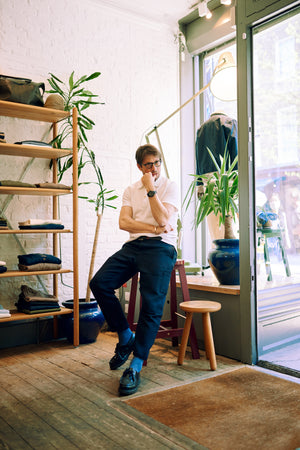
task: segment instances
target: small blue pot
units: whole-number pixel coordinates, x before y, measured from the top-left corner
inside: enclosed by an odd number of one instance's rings
[[[220,284],[227,285],[240,285],[239,266],[239,239],[218,239],[213,241],[217,247],[209,252],[208,259],[211,268]]]
[[[85,302],[84,299],[79,299],[79,344],[86,344],[95,342],[100,331],[105,321],[104,316],[98,305],[97,301],[92,299],[90,302]],[[64,329],[67,337],[70,343],[73,343],[73,315],[71,316],[63,316]],[[67,308],[73,309],[74,305],[73,300],[67,300],[61,303]]]

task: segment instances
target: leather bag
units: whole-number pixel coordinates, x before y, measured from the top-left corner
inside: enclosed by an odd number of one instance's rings
[[[20,103],[38,106],[44,106],[44,102],[43,97],[45,90],[45,83],[36,83],[29,79],[0,75],[0,100]]]

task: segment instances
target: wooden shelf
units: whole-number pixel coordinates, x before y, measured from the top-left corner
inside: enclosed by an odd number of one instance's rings
[[[72,272],[72,270],[64,269],[61,269],[57,270],[50,270],[30,271],[12,270],[8,270],[5,272],[0,274],[0,278],[18,277],[25,276],[42,275],[57,274],[68,273]]]
[[[46,275],[53,275],[53,292],[57,297],[58,289],[58,274],[73,273],[73,289],[74,309],[63,308],[59,311],[37,314],[25,314],[14,311],[11,317],[0,319],[0,323],[4,321],[15,321],[50,316],[73,313],[74,320],[73,325],[74,332],[73,341],[74,346],[79,346],[79,291],[78,268],[78,168],[77,140],[78,113],[75,107],[69,112],[53,109],[4,101],[0,101],[0,116],[43,122],[53,123],[53,138],[57,136],[58,127],[54,124],[70,116],[70,124],[72,128],[72,149],[58,149],[49,147],[6,143],[0,143],[0,155],[19,157],[54,159],[52,168],[53,180],[57,179],[56,175],[57,165],[55,160],[64,156],[73,155],[73,170],[72,183],[73,189],[60,189],[16,186],[0,186],[0,195],[15,195],[52,196],[52,219],[59,217],[57,197],[61,195],[72,194],[73,216],[73,230],[53,229],[0,230],[0,235],[25,234],[52,234],[53,240],[53,255],[58,254],[58,233],[73,233],[73,265],[72,269],[24,271],[18,270],[8,270],[0,275],[0,280],[6,278],[39,276]],[[57,319],[53,316],[54,336],[57,336]]]
[[[70,194],[72,192],[71,189],[56,189],[42,188],[38,188],[7,186],[0,186],[0,194],[5,195],[26,195],[49,196],[54,196]]]
[[[199,275],[187,275],[187,280],[188,288],[192,290],[198,290],[226,294],[236,295],[240,295],[240,285],[223,285],[219,284],[216,278],[203,276]],[[176,287],[180,287],[179,279],[177,276],[176,283]]]
[[[4,322],[11,322],[23,320],[34,319],[42,317],[47,317],[60,315],[69,314],[73,313],[73,309],[66,308],[62,306],[60,311],[55,311],[43,313],[31,314],[27,314],[19,312],[15,310],[10,311],[11,317],[0,318],[0,324]]]
[[[0,154],[9,156],[30,157],[38,158],[55,159],[63,157],[72,154],[72,149],[57,149],[52,147],[38,146],[22,145],[18,144],[0,143]]]
[[[49,234],[62,233],[71,233],[73,232],[69,229],[26,229],[22,230],[18,229],[14,230],[10,229],[8,230],[0,230],[0,235],[3,234],[46,234],[51,233]]]
[[[0,115],[4,116],[24,119],[29,120],[33,120],[45,122],[56,122],[65,118],[71,114],[69,112],[43,107],[35,106],[12,102],[0,101]]]

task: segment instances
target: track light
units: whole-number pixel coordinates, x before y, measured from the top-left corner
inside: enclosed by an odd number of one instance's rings
[[[220,3],[227,6],[231,5],[231,0],[220,0]]]
[[[202,0],[198,5],[198,11],[199,17],[207,17],[205,18],[210,19],[212,16],[212,14],[210,10],[208,9],[207,4],[207,0]]]
[[[205,17],[207,13],[208,8],[207,7],[206,1],[201,1],[198,6],[198,11],[199,17]]]
[[[206,19],[210,19],[212,17],[212,13],[207,7]]]

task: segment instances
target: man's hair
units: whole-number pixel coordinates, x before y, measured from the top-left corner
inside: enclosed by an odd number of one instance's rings
[[[137,149],[135,157],[136,159],[137,164],[142,165],[144,159],[146,155],[152,155],[157,156],[160,160],[161,158],[161,154],[159,150],[153,145],[149,144],[146,144],[141,146]]]

